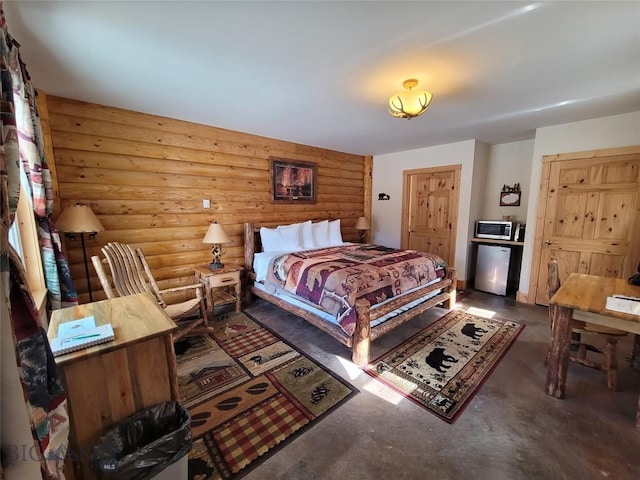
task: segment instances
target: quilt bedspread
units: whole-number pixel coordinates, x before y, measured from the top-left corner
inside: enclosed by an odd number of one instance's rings
[[[372,306],[443,277],[445,263],[439,256],[413,250],[401,250],[375,245],[354,244],[350,245],[291,253],[275,257],[269,266],[266,282],[276,286],[291,294],[301,297],[336,317],[341,328],[349,335],[353,334],[356,319],[355,302],[358,298],[366,298]]]

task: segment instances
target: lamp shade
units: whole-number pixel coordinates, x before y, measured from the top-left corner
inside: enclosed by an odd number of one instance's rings
[[[57,219],[56,226],[57,230],[61,232],[80,233],[88,233],[104,231],[105,229],[93,212],[89,206],[81,204],[77,204],[65,208]]]
[[[363,216],[359,217],[356,223],[355,228],[358,230],[366,230],[370,229],[370,223],[369,221],[366,217]]]
[[[432,93],[422,90],[412,90],[417,86],[418,81],[414,79],[410,79],[403,82],[403,86],[406,90],[393,95],[389,100],[389,113],[395,117],[411,119],[420,115],[426,111],[432,99]]]
[[[210,224],[208,229],[202,242],[212,244],[220,244],[227,243],[231,242],[231,239],[220,224],[214,222]]]

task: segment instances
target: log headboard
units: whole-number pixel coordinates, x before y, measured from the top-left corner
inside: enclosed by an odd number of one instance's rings
[[[244,234],[244,247],[245,265],[246,271],[250,276],[253,272],[253,261],[255,253],[261,251],[261,244],[259,232],[260,232],[260,227],[255,225],[252,223],[245,223]]]

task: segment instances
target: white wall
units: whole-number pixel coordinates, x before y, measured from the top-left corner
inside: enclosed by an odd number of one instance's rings
[[[402,183],[404,170],[458,164],[462,164],[460,203],[457,231],[455,268],[459,279],[469,279],[467,262],[474,221],[480,218],[500,218],[504,215],[515,215],[517,219],[526,221],[527,225],[520,280],[519,291],[524,294],[528,294],[541,172],[541,164],[543,155],[628,146],[640,144],[640,112],[630,113],[547,127],[537,129],[535,139],[492,146],[488,148],[488,161],[485,144],[473,140],[377,156],[373,158],[372,181],[372,242],[393,247],[399,247],[401,236]],[[522,191],[521,207],[499,207],[499,193],[503,184],[520,183]],[[378,201],[378,195],[381,191],[391,196],[390,201]]]
[[[476,259],[473,250],[476,246],[468,240],[475,236],[475,222],[482,217],[482,212],[485,194],[485,185],[489,169],[490,155],[490,145],[480,142],[476,142],[472,178],[469,212],[468,227],[469,237],[466,241],[467,248],[465,253],[466,257],[466,275],[464,278],[457,272],[457,278],[461,280],[471,280],[475,273],[475,267],[472,263]],[[460,210],[463,208],[461,204]]]
[[[474,158],[472,181],[472,187],[470,211],[470,220],[469,227],[473,232],[475,229],[475,221],[483,217],[483,207],[485,202],[486,192],[486,185],[491,169],[491,146],[481,142],[476,142],[476,146]]]
[[[470,212],[474,159],[477,141],[473,140],[420,149],[382,155],[374,157],[372,171],[372,209],[371,228],[372,242],[396,248],[400,247],[401,238],[403,170],[462,164],[460,190],[455,259],[455,266],[458,279],[466,279],[467,271],[466,261],[468,247],[474,231],[468,227],[475,219],[471,219]],[[378,201],[378,194],[382,192],[389,194],[391,198],[387,201]]]
[[[519,222],[525,222],[527,217],[528,198],[530,190],[530,180],[534,147],[534,140],[521,141],[490,146],[488,169],[484,186],[484,197],[482,201],[482,213],[478,218],[490,220],[499,220],[505,215],[511,215],[513,220]],[[518,182],[521,186],[521,206],[499,206],[499,195],[504,185],[512,186]]]
[[[536,219],[543,155],[576,152],[636,145],[640,144],[640,111],[630,113],[547,127],[537,129],[534,147],[527,212],[527,233],[524,247],[519,289],[521,293],[527,294],[529,290],[531,266],[533,251],[533,239],[536,226]]]

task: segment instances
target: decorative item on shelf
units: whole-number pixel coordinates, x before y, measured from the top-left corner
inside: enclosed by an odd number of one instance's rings
[[[77,204],[65,208],[57,219],[56,226],[57,230],[64,233],[67,238],[71,240],[75,240],[76,234],[80,234],[85,271],[90,302],[93,302],[91,284],[87,259],[84,233],[88,233],[90,239],[94,239],[98,231],[105,231],[104,227],[95,215],[89,206],[82,204]]]
[[[365,243],[365,232],[371,228],[369,220],[366,217],[362,216],[358,218],[355,227],[358,231],[359,229],[359,243]]]
[[[403,82],[403,87],[407,90],[393,95],[389,100],[389,113],[395,117],[411,119],[420,115],[426,111],[432,100],[432,93],[422,90],[413,90],[418,84],[417,79],[408,79]]]
[[[211,222],[202,243],[207,243],[212,244],[212,250],[213,260],[209,267],[212,270],[223,268],[225,266],[220,261],[223,254],[225,253],[222,247],[222,244],[231,242],[231,239],[220,224],[216,222]]]
[[[517,183],[512,187],[504,185],[500,194],[500,206],[520,206],[521,195],[521,191],[519,183]]]

